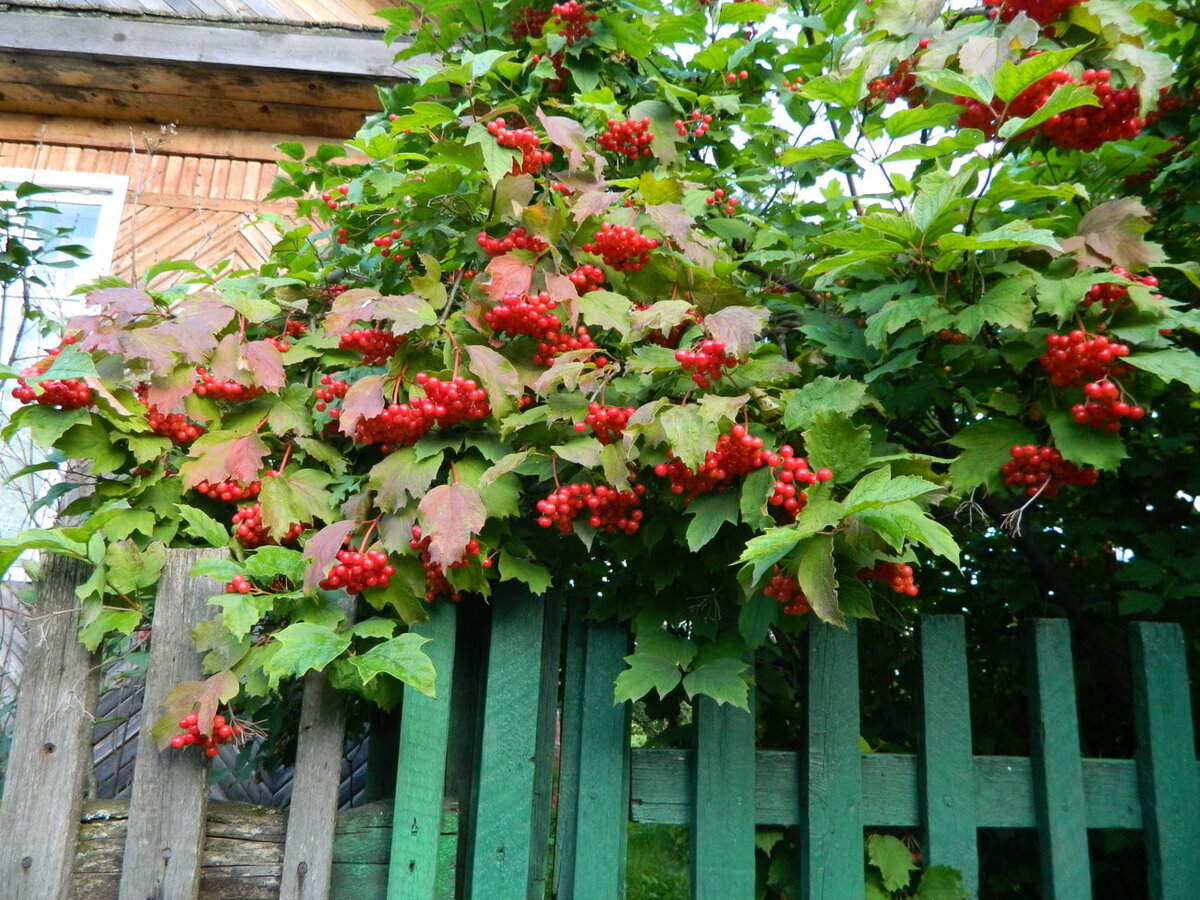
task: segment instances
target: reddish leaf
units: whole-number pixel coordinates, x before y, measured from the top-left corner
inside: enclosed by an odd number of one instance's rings
[[[415,294],[385,296],[376,304],[374,310],[376,318],[392,321],[391,331],[398,335],[406,334],[437,322],[437,313],[427,300]]]
[[[674,326],[689,316],[690,305],[687,301],[679,300],[664,300],[652,304],[644,310],[636,310],[631,313],[631,320],[634,328],[652,331],[656,330],[665,332],[669,332]]]
[[[566,315],[568,324],[572,330],[577,326],[580,314],[578,302],[578,292],[574,283],[566,276],[554,273],[546,273],[544,277],[546,289],[558,303],[560,308]]]
[[[374,309],[377,302],[383,299],[381,294],[376,289],[356,288],[344,292],[335,299],[329,312],[323,320],[323,329],[332,334],[339,334],[347,330],[357,322],[367,323],[375,319]]]
[[[664,234],[678,242],[682,242],[692,237],[692,229],[695,222],[694,217],[687,213],[681,205],[674,203],[665,203],[647,207],[646,211],[650,218]]]
[[[583,167],[584,157],[588,150],[586,135],[581,125],[571,118],[560,116],[548,116],[539,108],[536,114],[545,129],[550,141],[566,152],[569,171],[577,171]]]
[[[339,420],[341,433],[352,435],[359,420],[376,416],[386,407],[382,391],[383,376],[371,375],[361,379],[350,386],[343,401],[342,410]]]
[[[486,509],[477,488],[466,484],[459,483],[434,486],[419,503],[419,517],[424,534],[430,538],[429,553],[432,562],[446,566],[463,558],[465,548],[472,535],[480,531],[487,519]]]
[[[171,371],[179,361],[177,354],[180,348],[176,339],[170,335],[147,328],[131,328],[120,333],[119,340],[119,353],[127,359],[140,359],[146,361],[156,374],[164,374]],[[81,344],[81,349],[89,350],[86,339]]]
[[[203,436],[194,443],[189,452],[190,459],[181,465],[180,470],[184,488],[188,490],[201,481],[207,480],[214,483],[226,480],[232,480],[247,484],[257,479],[262,469],[262,460],[270,451],[265,442],[256,434],[239,437],[228,437],[228,432],[216,432]]]
[[[239,381],[244,379],[246,374],[242,365],[240,352],[241,338],[236,334],[228,334],[220,340],[207,366],[208,370],[213,377],[225,380]]]
[[[169,375],[156,377],[151,380],[146,399],[148,404],[166,414],[182,412],[184,398],[194,391],[195,367],[187,363],[176,367]]]
[[[277,347],[266,340],[247,342],[241,349],[253,383],[269,391],[276,391],[282,388],[287,382],[281,354]]]
[[[306,573],[303,586],[305,591],[314,590],[336,558],[336,554],[344,545],[345,539],[356,526],[355,520],[343,520],[326,526],[315,533],[304,543],[303,556],[312,561]]]
[[[105,288],[89,292],[84,298],[88,304],[102,307],[102,312],[110,316],[117,311],[133,315],[137,315],[156,309],[155,305],[150,295],[143,291],[132,288]]]
[[[622,193],[613,191],[607,191],[602,189],[584,191],[575,198],[573,215],[575,222],[581,222],[591,216],[601,216],[614,204],[622,199]]]
[[[1162,248],[1157,244],[1145,241],[1143,237],[1150,227],[1147,217],[1151,214],[1137,199],[1128,197],[1102,203],[1087,212],[1080,220],[1077,236],[1060,241],[1063,248],[1077,256],[1080,269],[1088,267],[1107,268],[1119,266],[1136,271],[1163,260]]]
[[[226,670],[214,674],[204,681],[199,698],[198,720],[197,725],[202,733],[211,735],[214,717],[221,703],[227,703],[237,696],[240,687],[238,678],[230,671]]]
[[[470,345],[466,348],[470,359],[470,369],[479,379],[488,396],[491,407],[499,415],[512,408],[515,401],[523,393],[523,386],[520,375],[512,363],[494,349],[481,345]]]
[[[758,343],[759,336],[766,325],[770,314],[765,307],[728,306],[705,317],[704,326],[708,333],[715,339],[723,342],[728,353],[737,357],[747,356]]]
[[[485,291],[491,299],[498,300],[506,292],[511,291],[520,294],[529,292],[534,271],[534,267],[522,261],[512,254],[506,254],[492,260],[485,270],[491,279],[485,286]]]
[[[190,681],[177,684],[169,690],[160,707],[164,712],[151,728],[151,736],[160,750],[166,749],[174,735],[180,733],[178,723],[187,713],[197,712],[197,726],[202,733],[211,735],[213,720],[221,703],[227,703],[237,696],[240,688],[238,679],[229,670],[223,670],[203,681]]]

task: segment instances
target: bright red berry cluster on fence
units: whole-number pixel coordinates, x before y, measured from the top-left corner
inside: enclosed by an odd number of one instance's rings
[[[739,364],[739,360],[725,352],[725,343],[710,338],[701,341],[690,350],[681,349],[676,351],[675,357],[685,371],[691,372],[692,380],[702,389],[707,389],[713,381],[720,379],[728,369],[732,369]]]
[[[650,131],[650,119],[632,120],[622,120],[608,119],[606,130],[597,136],[597,142],[604,150],[633,159],[650,156],[652,152],[650,145],[654,139]]]
[[[649,251],[657,248],[660,244],[657,240],[641,234],[633,227],[603,223],[591,241],[583,244],[584,251],[602,256],[605,264],[617,270],[638,271],[648,260]]]
[[[337,418],[338,410],[329,408],[329,404],[344,397],[349,387],[349,383],[337,379],[328,374],[323,374],[319,380],[319,386],[314,389],[315,402],[313,407],[318,411],[328,411],[331,416]]]
[[[882,561],[878,561],[873,568],[861,569],[856,576],[863,581],[874,580],[888,587],[895,593],[910,596],[917,596],[918,588],[914,580],[913,568],[909,564]]]
[[[912,71],[918,61],[916,56],[900,60],[894,70],[883,76],[871,80],[868,85],[868,102],[891,103],[903,98],[910,107],[918,106],[926,99],[926,90],[922,87],[918,87],[915,75]]]
[[[1126,418],[1136,421],[1144,418],[1145,412],[1141,406],[1129,404],[1122,399],[1120,386],[1108,379],[1084,384],[1085,402],[1072,406],[1071,411],[1074,420],[1080,424],[1114,433],[1120,430],[1121,420]]]
[[[425,398],[415,398],[410,401],[414,407],[421,408],[429,419],[439,426],[448,427],[464,421],[472,421],[484,418],[491,412],[486,393],[474,380],[458,376],[444,382],[421,371],[414,380],[425,390]]]
[[[358,352],[362,357],[363,364],[368,366],[385,365],[404,342],[404,338],[382,329],[354,329],[344,333],[339,340],[339,349],[352,350]]]
[[[546,339],[561,330],[562,323],[555,313],[557,303],[548,292],[542,291],[535,295],[519,294],[510,291],[503,294],[499,303],[484,313],[483,320],[494,332],[511,337],[526,335],[540,339]]]
[[[1055,497],[1063,486],[1090,486],[1095,484],[1099,473],[1093,468],[1081,468],[1073,463],[1065,461],[1057,450],[1051,447],[1041,447],[1033,445],[1020,445],[1011,447],[1010,454],[1012,458],[1000,467],[1006,485],[1023,489],[1030,496],[1040,495],[1050,498]]]
[[[564,37],[568,46],[572,45],[593,34],[590,23],[598,20],[597,15],[588,11],[584,5],[575,0],[568,0],[568,2],[556,4],[550,8],[551,18],[558,26],[558,33]]]
[[[539,136],[528,127],[510,130],[506,126],[506,119],[498,118],[486,126],[488,132],[494,136],[500,146],[522,150],[522,160],[513,164],[511,174],[537,174],[543,166],[552,162],[553,157],[550,152],[541,148]]]
[[[572,351],[598,349],[586,326],[578,325],[573,333],[560,331],[545,336],[538,344],[532,360],[536,364],[550,366],[559,355]],[[605,357],[596,356],[591,359],[597,365],[603,365],[606,361]]]
[[[693,110],[687,119],[676,120],[673,124],[677,135],[685,138],[691,136],[699,138],[704,136],[710,128],[714,119],[711,114],[703,113],[699,110]]]
[[[432,537],[423,535],[422,530],[418,525],[413,525],[411,531],[410,549],[417,551],[419,560],[424,571],[426,588],[425,595],[426,602],[433,602],[438,596],[445,596],[457,604],[462,598],[461,592],[455,590],[448,580],[443,566],[432,561],[429,549]],[[470,564],[471,559],[481,556],[481,548],[479,542],[472,537],[465,546],[461,557],[448,566],[452,569],[464,568]],[[491,568],[492,560],[489,556],[480,560],[480,565],[484,568]]]
[[[548,249],[549,245],[544,239],[538,236],[529,234],[524,227],[514,227],[505,237],[496,239],[481,231],[477,237],[477,243],[484,251],[486,255],[493,258],[506,254],[514,250],[525,250],[540,253]]]
[[[72,379],[48,379],[40,383],[41,393],[39,393],[22,378],[18,378],[17,386],[12,390],[12,396],[23,404],[36,403],[40,405],[67,410],[84,408],[92,404],[92,391],[83,381]],[[26,375],[37,374],[32,369],[22,373]]]
[[[215,715],[212,720],[211,733],[201,733],[199,726],[199,716],[195,713],[190,713],[179,719],[178,726],[182,733],[171,738],[170,746],[179,749],[189,746],[198,746],[207,757],[215,757],[219,751],[219,745],[233,742],[244,734],[243,726],[236,724],[229,724],[223,715]]]
[[[600,444],[612,444],[621,437],[630,417],[635,411],[635,407],[621,407],[604,405],[593,401],[588,404],[588,411],[583,422],[576,423],[575,430],[579,433],[585,433],[589,425]]]
[[[785,575],[779,567],[775,566],[773,575],[763,590],[764,594],[782,605],[782,610],[786,615],[797,616],[809,613],[812,609],[795,576]]]
[[[1140,94],[1136,87],[1117,89],[1110,84],[1111,73],[1107,70],[1089,70],[1084,72],[1082,84],[1092,87],[1101,106],[1082,106],[1052,117],[1040,125],[1038,130],[1060,149],[1095,150],[1108,141],[1136,138],[1145,126],[1145,120],[1140,117]]]
[[[226,480],[218,482],[211,482],[207,480],[202,480],[195,485],[194,489],[199,493],[212,499],[227,502],[238,502],[257,497],[261,490],[262,482],[258,480],[245,484],[235,481]]]
[[[358,594],[369,588],[385,587],[396,569],[388,563],[388,555],[381,550],[371,549],[364,552],[352,549],[345,548],[338,551],[335,557],[336,561],[319,585],[322,589],[329,590],[341,589],[352,594]]]
[[[1085,0],[984,0],[984,6],[988,7],[990,16],[998,16],[1001,21],[1006,23],[1011,21],[1021,12],[1045,27],[1057,21],[1063,16],[1067,9]]]
[[[217,378],[209,373],[206,367],[201,366],[195,369],[199,379],[194,387],[194,391],[197,395],[233,403],[253,400],[264,393],[264,389],[256,386],[248,386],[234,380]]]
[[[779,510],[783,519],[790,522],[803,510],[807,500],[803,487],[832,479],[832,472],[826,468],[819,469],[815,472],[811,471],[806,457],[796,456],[794,448],[789,445],[784,445],[779,450],[778,457],[780,470],[777,474],[772,494],[768,499],[768,505]]]
[[[276,543],[274,538],[262,523],[262,505],[257,503],[239,509],[233,516],[231,521],[234,526],[234,535],[241,545],[249,549]],[[278,542],[283,543],[292,543],[305,531],[303,525],[293,522]]]
[[[1094,284],[1088,291],[1081,302],[1081,307],[1086,309],[1098,303],[1107,311],[1116,314],[1128,308],[1132,302],[1129,297],[1128,285],[1111,282]],[[1120,266],[1114,266],[1111,271],[1131,283],[1138,284],[1153,288],[1158,287],[1158,279],[1152,276],[1139,276]]]
[[[577,290],[581,294],[600,289],[604,284],[606,279],[602,270],[592,264],[584,264],[579,266],[568,275],[568,279],[574,284]]]
[[[414,444],[429,431],[433,424],[423,409],[404,403],[392,403],[376,416],[362,418],[356,423],[353,438],[356,443],[367,445],[380,444],[383,451]]]
[[[736,479],[764,466],[775,466],[779,464],[778,455],[764,448],[763,439],[749,434],[743,425],[734,425],[730,431],[719,436],[715,448],[706,452],[704,460],[694,472],[668,451],[669,461],[655,465],[655,475],[669,479],[671,492],[684,495],[689,501],[697,496],[729,485]]]
[[[559,487],[546,498],[537,502],[536,507],[539,513],[538,524],[545,528],[556,527],[563,533],[571,533],[574,521],[582,512],[586,512],[588,524],[593,528],[609,533],[621,532],[632,535],[639,529],[643,514],[639,508],[641,496],[645,493],[644,485],[634,484],[631,490],[620,490],[604,485],[593,485],[589,483],[575,483]]]
[[[1046,337],[1047,352],[1038,359],[1054,385],[1062,387],[1083,385],[1089,382],[1118,376],[1128,371],[1128,366],[1116,364],[1116,360],[1127,356],[1131,350],[1128,346],[1111,340],[1104,336],[1088,334],[1081,330],[1073,330],[1068,335],[1052,334]]]

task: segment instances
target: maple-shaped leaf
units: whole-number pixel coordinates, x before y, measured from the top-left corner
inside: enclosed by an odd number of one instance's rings
[[[146,402],[165,414],[182,412],[184,398],[193,393],[195,382],[195,367],[187,362],[174,368],[169,374],[152,377],[146,396]]]
[[[120,331],[118,353],[129,360],[136,359],[145,361],[154,373],[163,374],[172,371],[179,360],[180,347],[178,341],[171,334],[149,328],[129,328]],[[91,350],[86,337],[80,344],[81,349]]]
[[[517,398],[521,396],[524,386],[519,372],[511,362],[498,352],[484,345],[468,345],[466,349],[470,358],[470,369],[479,379],[488,396],[489,402],[495,415],[503,416],[512,408]]]
[[[115,313],[120,312],[133,316],[156,310],[155,304],[151,296],[144,291],[132,288],[103,288],[87,293],[84,298],[87,304],[101,307],[103,314],[110,316]]]
[[[1075,254],[1080,270],[1087,267],[1108,268],[1118,266],[1137,271],[1164,259],[1162,248],[1157,244],[1145,241],[1142,236],[1150,229],[1149,212],[1138,199],[1126,197],[1101,203],[1086,213],[1080,220],[1077,235],[1061,241],[1061,246],[1068,252]]]
[[[665,300],[654,303],[642,310],[634,310],[631,314],[631,321],[634,328],[655,331],[669,332],[674,326],[689,316],[691,305],[685,300]]]
[[[580,313],[578,301],[579,297],[578,290],[569,277],[555,273],[546,273],[544,277],[546,289],[557,303],[559,308],[565,315],[567,325],[573,330],[577,325]]]
[[[287,380],[280,351],[275,345],[265,340],[247,342],[242,348],[242,354],[251,376],[251,383],[273,392],[279,390],[287,384]]]
[[[384,376],[372,375],[363,378],[351,385],[347,391],[342,404],[342,412],[339,419],[339,427],[343,434],[352,435],[356,425],[362,418],[371,418],[380,414],[386,406],[382,390]]]
[[[430,538],[429,552],[432,563],[447,566],[462,559],[467,542],[481,530],[487,518],[486,508],[477,488],[463,483],[436,485],[419,503],[419,520],[424,534]]]
[[[374,310],[377,303],[384,298],[378,290],[367,288],[354,288],[344,292],[335,299],[328,314],[324,318],[322,324],[325,331],[336,335],[348,330],[357,322],[367,323],[375,318]]]
[[[151,737],[161,751],[170,745],[171,738],[179,732],[178,721],[193,711],[197,713],[197,726],[202,734],[212,734],[213,721],[220,704],[229,702],[238,695],[240,687],[238,679],[232,672],[227,670],[216,673],[203,681],[191,681],[178,684],[169,690],[162,703],[163,713],[151,728]]]
[[[356,520],[342,520],[323,527],[306,540],[303,549],[303,556],[311,561],[305,575],[303,586],[306,591],[314,590],[336,558],[337,552],[343,548],[346,538],[356,527]]]
[[[217,337],[228,325],[236,312],[218,294],[206,291],[187,296],[172,308],[171,317],[154,326],[155,331],[167,335],[177,343],[185,358],[197,363],[210,353],[217,344]]]
[[[492,260],[485,270],[490,280],[484,287],[487,294],[492,300],[497,301],[508,291],[520,294],[528,293],[534,271],[534,267],[511,254],[506,254]]]
[[[189,449],[189,459],[179,467],[184,489],[190,489],[200,482],[206,480],[212,483],[230,480],[247,484],[258,479],[264,457],[270,452],[266,443],[256,434],[237,436],[218,431],[202,435]]]
[[[267,476],[262,479],[262,487],[259,497],[263,525],[269,534],[277,537],[285,534],[292,524],[304,525],[332,518],[332,497],[327,488],[332,476],[323,471],[289,466],[284,472],[274,476]]]
[[[412,500],[424,495],[437,476],[441,466],[443,454],[439,453],[419,459],[415,448],[407,447],[389,453],[369,471],[368,485],[376,494],[376,503],[383,512],[394,512],[402,509]]]
[[[759,337],[766,325],[770,315],[769,311],[764,307],[727,306],[705,317],[704,326],[707,332],[715,339],[724,342],[727,354],[737,357],[747,356],[757,346]]]
[[[545,129],[549,140],[564,151],[567,157],[569,171],[578,171],[583,167],[585,154],[589,153],[586,134],[582,126],[576,120],[562,116],[548,116],[540,107],[535,113]]]
[[[693,217],[685,211],[681,205],[676,203],[665,203],[647,207],[646,211],[650,218],[661,231],[679,243],[693,238],[692,231],[695,221]]]
[[[385,296],[374,306],[375,318],[391,321],[391,332],[398,335],[407,334],[426,326],[436,324],[438,316],[434,308],[429,301],[415,294]]]
[[[622,192],[602,190],[585,190],[577,196],[574,203],[573,217],[576,222],[581,222],[591,216],[601,216],[614,204],[620,201],[623,196]]]

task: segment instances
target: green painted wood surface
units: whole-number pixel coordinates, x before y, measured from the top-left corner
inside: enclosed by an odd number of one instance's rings
[[[710,697],[700,697],[696,706],[695,803],[691,833],[692,895],[697,900],[727,900],[731,898],[754,896],[756,875],[755,846],[756,793],[754,717],[748,712],[727,705],[719,706]]]
[[[433,662],[437,675],[437,697],[430,698],[409,687],[405,687],[400,729],[400,741],[391,847],[391,869],[387,882],[387,900],[426,900],[438,896],[438,879],[445,862],[440,855],[447,749],[449,739],[457,612],[456,604],[442,602],[432,605],[430,620],[412,629],[431,640],[424,648]],[[452,854],[449,860],[452,873],[454,859]]]
[[[553,815],[554,766],[558,733],[554,725],[557,721],[559,694],[559,672],[561,663],[563,612],[561,598],[556,592],[540,599],[545,601],[541,655],[541,677],[537,714],[530,727],[537,726],[529,866],[530,878],[530,896],[541,899],[546,894]]]
[[[692,750],[634,749],[631,758],[631,821],[646,824],[684,825],[690,822],[693,785],[690,780]],[[1033,828],[1037,826],[1031,760],[1024,757],[975,757],[972,765],[978,828]],[[920,822],[916,755],[877,753],[862,756],[863,824],[867,827],[918,827]],[[1135,761],[1085,759],[1082,763],[1087,827],[1094,829],[1140,829],[1142,823]],[[761,825],[794,826],[801,824],[800,809],[795,800],[799,790],[799,754],[780,751],[757,751],[757,823]]]
[[[1029,691],[1032,732],[1032,756],[1043,893],[1046,900],[1086,900],[1091,897],[1091,880],[1087,834],[1087,820],[1070,631],[1067,620],[1049,619],[1032,622],[1030,637]]]
[[[1132,649],[1139,774],[1151,900],[1183,900],[1200,894],[1200,782],[1197,778],[1196,753],[1183,634],[1178,625],[1159,623],[1135,623],[1132,627]]]
[[[921,751],[919,758],[920,803],[925,836],[922,852],[929,865],[949,866],[963,873],[963,885],[973,896],[978,889],[978,865],[975,772],[973,764],[964,621],[960,616],[927,616],[921,618]]]
[[[859,745],[859,691],[856,628],[852,621],[848,630],[814,621],[809,625],[807,685],[805,703],[806,713],[807,753],[801,755],[801,782],[799,796],[802,805],[801,842],[801,896],[807,900],[860,897],[863,892],[863,834],[861,800],[861,755]]]
[[[584,668],[579,697],[578,739],[572,742],[576,756],[574,786],[567,782],[567,792],[573,795],[574,818],[564,820],[564,808],[560,805],[560,830],[573,831],[566,843],[570,853],[571,880],[565,895],[580,900],[611,900],[625,896],[626,828],[628,817],[629,751],[629,704],[613,704],[613,684],[618,673],[623,670],[629,643],[628,627],[615,622],[586,624]]]
[[[574,871],[575,860],[580,758],[582,743],[581,727],[588,628],[585,619],[587,599],[579,594],[569,597],[563,653],[561,728],[559,758],[558,817],[554,843],[554,888],[556,896],[568,896],[575,882]]]
[[[541,883],[542,874],[530,872],[539,703],[541,692],[544,606],[513,591],[500,594],[493,599],[493,618],[486,684],[470,869],[467,875],[467,893],[475,900],[516,900],[531,895],[534,882]]]

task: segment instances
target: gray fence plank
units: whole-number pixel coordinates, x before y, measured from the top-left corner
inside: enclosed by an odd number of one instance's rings
[[[92,716],[98,684],[99,662],[78,643],[78,601],[73,590],[88,577],[85,564],[57,556],[46,556],[38,586],[38,607],[27,633],[28,644],[3,799],[0,809],[0,891],[12,900],[50,900],[66,896],[69,887],[85,781],[91,765]]]
[[[158,588],[152,633],[150,662],[144,697],[144,724],[139,737],[126,846],[120,888],[120,900],[145,900],[151,896],[185,900],[198,894],[208,792],[208,761],[195,750],[159,752],[149,731],[170,688],[181,682],[202,679],[201,658],[191,641],[194,627],[212,614],[205,599],[220,592],[220,585],[210,578],[196,578],[187,574],[198,559],[220,557],[224,551],[187,549],[170,552]]]
[[[335,815],[338,805],[346,717],[345,696],[334,689],[325,673],[313,671],[305,675],[299,733],[280,890],[280,900],[322,900],[329,895],[332,870]],[[349,624],[354,621],[355,596],[344,595],[340,602]]]

